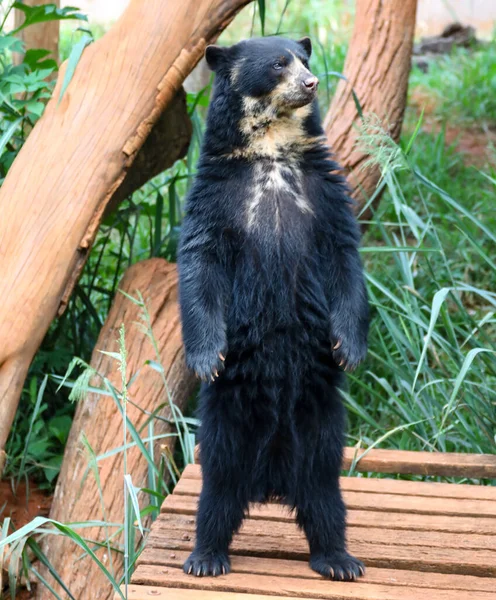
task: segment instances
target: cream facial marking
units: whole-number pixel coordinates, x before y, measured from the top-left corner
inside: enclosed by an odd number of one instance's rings
[[[238,62],[232,69],[230,73],[230,77],[231,83],[234,88],[237,86],[239,79],[241,69],[246,59],[245,58],[241,58]]]
[[[289,99],[295,94],[297,94],[301,85],[301,80],[304,74],[312,75],[311,74],[298,57],[292,52],[290,52],[293,59],[287,66],[285,70],[285,76],[283,81],[277,85],[270,96],[273,105],[284,108],[287,104]]]
[[[246,147],[233,154],[249,158],[262,157],[277,159],[292,154],[300,154],[311,145],[316,143],[321,138],[309,138],[304,129],[304,122],[312,110],[310,105],[304,106],[287,113],[278,115],[275,107],[271,104],[264,106],[261,100],[250,98],[244,98],[243,105],[245,116],[241,119],[240,126],[242,132],[247,138],[248,142]]]
[[[321,137],[309,137],[304,128],[305,119],[309,116],[312,110],[311,102],[298,106],[301,101],[301,90],[302,82],[307,75],[311,76],[310,72],[296,55],[291,53],[292,59],[285,67],[284,76],[271,93],[262,98],[244,97],[242,106],[243,114],[239,124],[240,130],[248,140],[245,147],[237,149],[232,153],[232,157],[243,157],[251,159],[261,157],[276,159],[291,155],[299,155],[311,146],[321,142]],[[234,68],[231,78],[236,78],[240,75]]]

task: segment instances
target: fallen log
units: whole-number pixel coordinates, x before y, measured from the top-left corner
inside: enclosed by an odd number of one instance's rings
[[[159,373],[144,363],[149,360],[158,362],[151,341],[141,326],[141,309],[122,294],[117,294],[92,356],[91,365],[95,371],[108,379],[117,390],[121,390],[121,377],[116,360],[102,352],[119,352],[119,329],[124,323],[127,354],[127,380],[138,373],[129,388],[128,417],[143,439],[149,435],[147,427],[141,432],[149,417],[146,411],[152,412],[164,405],[157,415],[163,419],[153,419],[155,436],[176,431],[174,425],[164,420],[171,417],[168,400],[168,390],[176,406],[183,410],[196,384],[193,376],[185,367],[181,338],[177,298],[177,274],[175,266],[162,259],[151,259],[134,265],[128,269],[118,289],[136,297],[138,290],[143,295],[157,343],[168,389]],[[123,486],[123,456],[122,451],[98,462],[100,486],[90,469],[88,473],[89,456],[83,434],[95,455],[99,456],[123,445],[123,422],[118,408],[112,397],[89,392],[78,404],[55,493],[50,517],[62,522],[105,521],[111,523],[124,523]],[[111,599],[113,594],[110,584],[98,567],[89,557],[81,558],[82,550],[68,538],[61,536],[47,536],[44,540],[44,552],[75,598],[79,600]],[[148,487],[149,464],[137,446],[127,450],[127,468],[136,487]],[[108,569],[111,564],[117,577],[122,574],[122,554],[113,552],[111,560],[105,547],[95,551]],[[93,540],[103,540],[116,529],[95,528],[78,531],[86,538]],[[155,443],[155,457],[166,447],[172,449],[175,438],[164,438]],[[52,595],[44,586],[38,585],[37,600],[51,599]],[[122,544],[122,535],[112,539],[112,546]],[[92,385],[103,385],[96,376]]]

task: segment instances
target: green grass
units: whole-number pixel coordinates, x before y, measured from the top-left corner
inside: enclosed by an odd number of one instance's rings
[[[403,449],[494,453],[496,418],[496,310],[496,266],[491,257],[496,249],[495,216],[491,208],[496,186],[481,173],[464,165],[459,155],[445,146],[442,132],[437,139],[431,135],[419,134],[408,157],[402,154],[396,168],[385,171],[386,193],[364,240],[367,247],[376,244],[389,247],[417,246],[430,252],[366,253],[365,258],[373,316],[367,361],[356,374],[351,376],[348,403],[350,410],[350,439],[369,445],[389,434],[386,445]]]
[[[418,69],[413,70],[411,80],[412,86],[417,86],[428,92],[430,96],[436,100],[436,113],[459,122],[471,124],[477,123],[481,127],[494,125],[496,121],[496,38],[490,42],[483,44],[475,49],[456,48],[450,55],[433,60],[427,73],[423,73]]]

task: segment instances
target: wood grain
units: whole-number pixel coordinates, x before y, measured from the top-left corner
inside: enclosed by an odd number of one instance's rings
[[[487,535],[496,535],[496,519],[490,517],[441,515],[437,514],[433,515],[389,512],[380,510],[380,507],[372,507],[368,510],[348,509],[347,520],[349,525],[395,529],[399,530],[412,529],[422,531],[435,531]],[[294,518],[285,506],[274,504],[252,505],[249,512],[250,518],[271,521],[279,521],[294,522]],[[162,506],[162,511],[190,515],[195,515],[197,510],[198,496],[182,496],[174,494],[167,497]]]
[[[343,497],[348,508],[363,510],[379,510],[391,512],[406,512],[416,514],[440,514],[464,516],[485,516],[496,517],[496,500],[478,500],[461,498],[441,498],[420,496],[379,493],[369,493],[365,491],[354,492],[356,491],[343,490]],[[198,496],[201,489],[201,480],[193,479],[181,479],[175,489],[175,495],[185,495]]]
[[[466,485],[460,485],[448,483],[413,481],[359,477],[341,477],[340,481],[341,489],[349,491],[365,491],[369,493],[382,493],[402,495],[410,495],[443,498],[475,499],[496,501],[496,487],[492,486]],[[187,466],[182,475],[183,480],[188,479],[201,480],[201,466],[196,464]]]
[[[106,521],[112,523],[122,523],[124,519],[123,490],[123,453],[116,453],[98,463],[101,497],[94,474],[88,469],[89,457],[82,440],[83,433],[95,455],[99,456],[123,444],[122,417],[112,397],[91,393],[79,402],[67,445],[50,515],[54,520],[65,522]],[[141,309],[122,294],[117,294],[92,356],[91,365],[96,371],[110,380],[116,389],[121,389],[121,376],[115,359],[101,352],[118,352],[119,327],[125,323],[128,375],[138,374],[129,389],[128,418],[138,431],[142,430],[148,420],[148,414],[154,411],[162,418],[171,418],[166,391],[160,374],[146,365],[147,360],[157,361],[152,344],[140,326]],[[128,270],[120,284],[120,289],[128,294],[136,296],[137,290],[141,291],[149,312],[169,390],[176,405],[182,410],[197,383],[185,367],[181,338],[177,298],[177,272],[174,266],[161,259],[152,259],[134,265]],[[46,536],[42,547],[46,555],[75,597],[79,600],[111,598],[113,594],[108,582],[93,560],[81,560],[81,549],[64,536]],[[137,447],[131,447],[127,454],[127,468],[136,487],[148,487],[148,463]],[[92,528],[84,530],[85,538],[102,541],[108,535],[115,533],[115,529]],[[165,420],[155,419],[153,435],[165,434],[176,430]],[[161,457],[161,446],[173,447],[174,438],[164,438],[155,443],[155,457]],[[37,586],[37,600],[53,598],[45,586]],[[122,553],[113,553],[112,562],[117,574],[121,571]],[[107,547],[97,551],[97,555],[108,565]],[[113,544],[123,543],[119,536],[113,539]],[[143,502],[150,497],[144,494],[139,496]],[[148,437],[146,426],[141,437]],[[97,378],[94,385],[101,386],[101,381]]]
[[[494,580],[491,578],[405,570],[399,570],[384,568],[367,567],[366,574],[362,581],[366,583],[376,583],[390,585],[425,588],[454,589],[460,590],[494,592]],[[233,573],[246,573],[279,577],[289,577],[320,580],[321,576],[310,568],[307,561],[276,559],[265,560],[265,558],[233,555],[231,559],[231,568]],[[160,567],[172,567],[181,568],[188,556],[189,552],[148,547],[143,551],[138,560],[138,565],[148,567],[149,578],[146,582],[151,584],[154,572],[160,572]],[[134,583],[145,583],[140,570],[140,575],[133,578]]]
[[[419,546],[406,546],[401,544],[402,533],[398,533],[395,540],[386,540],[382,543],[372,543],[361,540],[350,540],[349,549],[368,566],[383,568],[402,569],[438,573],[467,575],[496,578],[496,552],[492,550],[481,550]],[[230,550],[231,555],[256,556],[269,560],[273,558],[307,560],[309,556],[308,548],[298,544],[294,539],[282,539],[275,536],[258,536],[240,534],[234,537]],[[174,551],[192,551],[194,544],[194,533],[171,529],[152,530],[148,542],[149,547],[167,549]]]
[[[490,535],[449,533],[434,531],[404,530],[400,533],[396,530],[387,527],[377,528],[349,525],[347,529],[347,539],[351,542],[361,542],[409,546],[417,546],[472,549],[483,549],[496,551],[496,535]],[[295,547],[307,553],[308,547],[305,535],[297,528],[296,523],[268,521],[253,519],[245,519],[238,535],[245,535],[276,538],[294,543]],[[150,540],[160,537],[164,531],[177,530],[187,535],[195,532],[195,519],[188,515],[161,513],[154,525],[154,532]],[[496,553],[493,558],[496,562]]]
[[[301,579],[293,577],[278,577],[240,573],[232,573],[225,577],[207,578],[197,578],[184,574],[181,569],[168,568],[166,572],[141,565],[136,572],[136,579],[149,586],[163,586],[199,589],[204,593],[207,591],[252,594],[260,594],[264,597],[274,597],[306,598],[370,600],[418,600],[429,594],[429,599],[438,600],[468,600],[466,591],[456,590],[428,589],[416,587],[403,587],[378,584],[371,584],[360,581],[352,584],[321,579]],[[492,594],[483,592],[473,591],[470,597],[474,600],[490,600]]]
[[[210,591],[176,588],[160,588],[156,586],[129,585],[128,590],[128,600],[150,600],[150,598],[155,598],[167,600],[262,600],[266,600],[267,596],[262,594],[229,593],[224,593],[217,591]],[[282,596],[271,596],[271,600],[281,600]],[[117,595],[113,598],[120,600],[120,596]],[[124,586],[121,591],[124,593]],[[287,600],[287,596],[283,598]]]
[[[356,470],[360,472],[367,472],[426,475],[433,476],[474,478],[496,478],[496,455],[428,452],[405,451],[384,449],[360,450],[347,447],[345,451],[343,469],[349,469],[352,461],[357,460]]]

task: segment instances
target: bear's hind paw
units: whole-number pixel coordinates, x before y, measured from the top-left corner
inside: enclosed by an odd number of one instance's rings
[[[356,581],[361,576],[365,575],[365,568],[362,562],[344,551],[331,554],[322,554],[311,556],[310,561],[310,565],[312,569],[324,577],[330,579],[337,581]]]
[[[183,566],[184,573],[199,577],[206,576],[215,576],[224,575],[230,572],[230,562],[227,554],[214,552],[208,552],[202,553],[195,551],[189,556]]]

